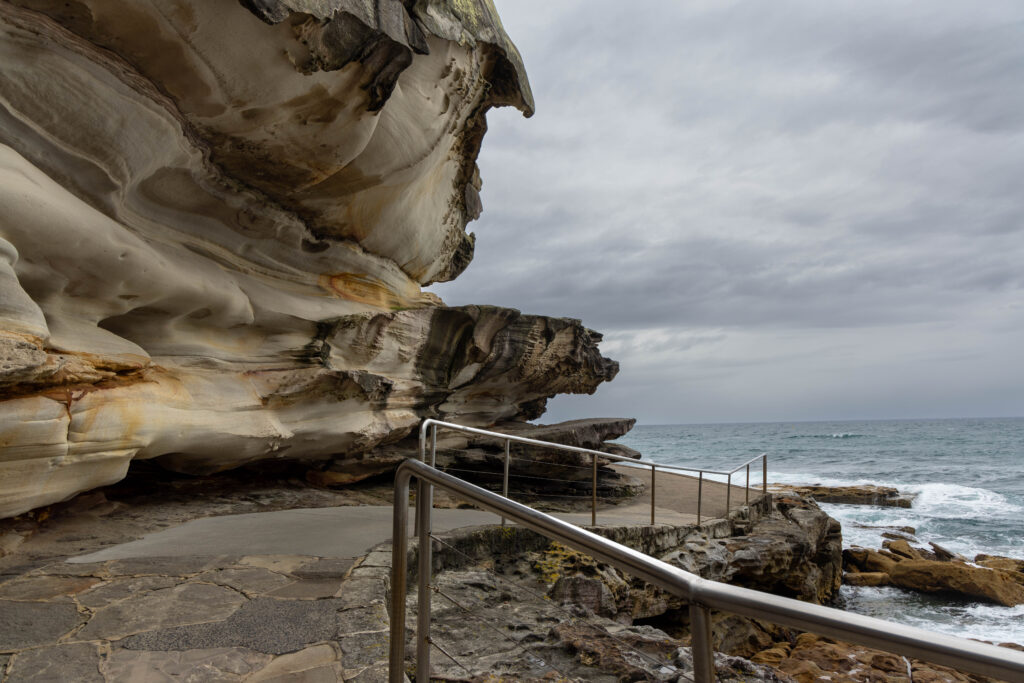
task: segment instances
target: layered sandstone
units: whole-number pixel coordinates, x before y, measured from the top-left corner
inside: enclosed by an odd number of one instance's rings
[[[122,478],[132,459],[155,459],[175,471],[212,472],[263,459],[355,456],[403,438],[426,415],[477,425],[536,418],[554,393],[590,393],[618,369],[596,349],[601,336],[568,319],[549,319],[487,306],[449,308],[421,286],[456,277],[472,259],[473,237],[464,228],[481,210],[476,159],[490,107],[512,105],[529,115],[534,107],[522,63],[488,0],[373,0],[171,0],[0,0],[0,517],[13,515]]]
[[[779,484],[772,484],[771,489],[775,491],[791,491],[803,497],[809,497],[820,503],[866,505],[907,508],[911,507],[916,494],[905,494],[893,487],[873,485],[860,485],[832,487],[819,485],[801,486],[794,486]]]
[[[892,585],[917,592],[951,594],[967,600],[981,601],[1006,606],[1024,604],[1024,574],[1014,568],[1024,565],[1024,561],[986,556],[978,556],[986,561],[980,567],[946,551],[943,555],[910,546],[906,541],[887,541],[883,550],[879,551],[857,547],[850,548],[843,551],[844,582],[853,585]]]

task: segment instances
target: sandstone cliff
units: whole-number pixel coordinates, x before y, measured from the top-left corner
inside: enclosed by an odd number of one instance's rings
[[[481,211],[476,160],[489,107],[511,105],[530,115],[534,107],[522,63],[488,0],[70,0],[0,0],[0,517],[13,515],[122,478],[131,459],[152,459],[182,472],[211,472],[266,458],[308,458],[355,455],[402,438],[426,415],[480,425],[538,417],[556,392],[588,393],[616,374],[617,364],[598,353],[600,336],[571,319],[550,319],[487,306],[449,308],[421,286],[457,277],[473,257],[473,236],[464,229]]]

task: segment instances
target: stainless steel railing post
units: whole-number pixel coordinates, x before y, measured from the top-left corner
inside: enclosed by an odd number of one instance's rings
[[[700,525],[701,519],[702,494],[703,482],[703,471],[700,471],[698,481],[697,513],[697,524]]]
[[[656,486],[656,468],[652,464],[651,469],[651,525],[655,525],[655,508]]]
[[[690,624],[692,637],[691,642],[691,651],[694,667],[694,683],[712,683],[715,679],[714,656],[711,637],[711,626],[710,611],[701,604],[691,602],[689,608]]]
[[[393,500],[392,566],[391,583],[389,662],[389,683],[403,683],[404,679],[406,605],[407,581],[408,517],[410,475],[401,470],[396,476]]]
[[[428,419],[421,424],[419,438],[419,461],[426,464],[426,440],[427,430],[432,421]],[[418,503],[415,508],[414,525],[415,532],[418,534],[421,527],[421,517]],[[419,489],[417,487],[417,497],[419,493]]]
[[[749,462],[746,466],[746,475],[745,498],[745,505],[749,506],[749,500],[750,478],[750,467]]]
[[[725,514],[727,518],[731,505],[731,478],[732,474],[730,472],[727,476],[726,507]]]
[[[767,455],[762,453],[762,496],[766,496],[767,492]]]
[[[592,484],[592,526],[596,526],[597,496],[597,474],[598,464],[597,455],[595,454],[591,456],[593,461]]]
[[[509,496],[509,482],[510,460],[510,442],[507,438],[505,441],[504,458],[503,497],[508,498]],[[501,520],[501,526],[506,526],[506,518],[502,515]]]
[[[421,517],[421,524],[418,533],[418,594],[416,648],[416,681],[430,681],[430,648],[431,602],[430,584],[432,559],[432,552],[430,534],[432,510],[428,490],[432,485],[420,477],[418,485],[417,507]]]

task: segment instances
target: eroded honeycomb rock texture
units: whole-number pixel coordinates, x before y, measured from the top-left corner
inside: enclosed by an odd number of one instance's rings
[[[521,61],[488,0],[0,0],[0,516],[10,516],[122,478],[134,458],[153,458],[180,472],[212,472],[263,459],[356,455],[402,438],[426,415],[480,425],[539,416],[547,398],[559,392],[589,393],[618,370],[597,348],[600,336],[571,319],[551,319],[488,306],[450,308],[420,287],[457,277],[473,257],[473,236],[464,229],[481,211],[476,160],[489,107],[511,105],[530,115],[534,106]]]

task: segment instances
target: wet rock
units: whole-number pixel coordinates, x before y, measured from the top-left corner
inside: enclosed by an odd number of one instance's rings
[[[932,549],[931,557],[926,556],[922,559],[935,559],[941,561],[951,561],[966,562],[967,558],[948,550],[940,545],[933,542],[928,542]]]
[[[844,584],[854,586],[883,586],[891,584],[891,580],[888,574],[883,572],[861,572],[857,573],[844,573],[842,580]]]
[[[893,553],[907,559],[926,559],[919,550],[913,547],[904,539],[888,540],[883,542],[883,547]]]
[[[1024,560],[1016,559],[1007,557],[983,554],[979,554],[974,557],[974,562],[979,565],[994,569],[999,569],[1004,571],[1024,573]]]
[[[924,560],[905,560],[894,564],[888,573],[894,586],[925,592],[949,592],[1006,606],[1011,606],[1024,603],[1024,587],[1005,573],[997,570],[973,567],[955,562],[940,562]]]
[[[901,494],[897,488],[871,485],[831,487],[818,485],[808,486],[791,486],[780,484],[775,484],[771,487],[776,490],[791,490],[802,496],[810,497],[820,503],[870,505],[889,507],[911,508],[915,496],[911,494]]]
[[[897,561],[875,550],[854,547],[842,550],[843,566],[848,567],[850,571],[865,572],[879,572],[888,574]]]

